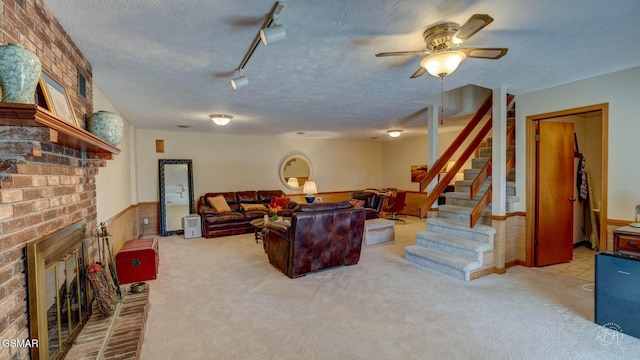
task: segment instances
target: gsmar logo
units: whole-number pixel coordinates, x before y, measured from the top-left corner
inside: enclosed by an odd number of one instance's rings
[[[607,323],[599,328],[597,332],[596,338],[605,346],[616,345],[620,345],[624,339],[624,335],[621,328],[618,324],[614,323]]]
[[[2,347],[9,348],[25,348],[38,347],[39,345],[38,339],[3,339],[2,342]]]

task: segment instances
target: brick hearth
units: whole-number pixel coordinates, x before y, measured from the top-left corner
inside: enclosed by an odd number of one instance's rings
[[[94,308],[94,314],[89,320],[76,340],[70,351],[64,359],[69,360],[105,360],[116,359],[120,360],[139,359],[146,321],[149,298],[149,290],[139,293],[128,293],[123,297],[123,301],[117,305],[114,315],[107,317],[103,317],[98,310]]]

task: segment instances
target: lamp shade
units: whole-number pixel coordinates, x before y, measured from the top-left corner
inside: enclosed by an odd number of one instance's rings
[[[282,40],[286,38],[286,32],[284,26],[280,25],[273,26],[261,29],[259,33],[263,44],[266,45]]]
[[[223,126],[228,124],[233,117],[233,116],[221,114],[211,114],[209,116],[215,124]]]
[[[240,76],[231,80],[231,84],[234,90],[238,90],[237,89],[248,85],[249,83],[248,78],[247,78],[243,75]]]
[[[292,187],[299,187],[299,182],[297,178],[293,177],[292,177],[288,179],[287,184]]]
[[[443,77],[450,74],[456,70],[459,65],[466,57],[465,53],[458,51],[444,51],[430,55],[421,60],[420,65],[426,69],[432,76],[439,77]]]
[[[311,195],[315,193],[317,193],[317,189],[315,181],[307,181],[304,183],[303,192],[304,193],[308,195]]]

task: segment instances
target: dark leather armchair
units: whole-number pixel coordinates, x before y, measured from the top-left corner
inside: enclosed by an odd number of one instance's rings
[[[271,264],[283,271],[286,275],[292,278],[303,276],[310,272],[342,265],[353,265],[358,263],[360,256],[365,218],[365,212],[363,208],[355,208],[347,201],[333,203],[300,204],[295,208],[290,222],[272,222],[266,226],[263,245]]]

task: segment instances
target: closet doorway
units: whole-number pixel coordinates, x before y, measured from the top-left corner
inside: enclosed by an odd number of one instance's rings
[[[600,104],[590,106],[531,116],[526,118],[527,144],[527,161],[526,168],[527,172],[526,187],[527,209],[526,230],[526,266],[547,265],[543,263],[537,265],[537,243],[538,229],[548,224],[538,223],[539,205],[537,201],[539,185],[537,174],[538,161],[546,161],[538,157],[536,135],[539,123],[547,120],[557,122],[570,122],[574,124],[576,131],[576,167],[579,162],[579,155],[586,155],[587,172],[590,176],[591,196],[592,204],[578,201],[575,202],[573,231],[574,237],[573,243],[577,246],[584,244],[588,245],[591,239],[585,239],[591,232],[591,226],[597,235],[596,243],[600,250],[605,250],[607,242],[607,192],[608,104]],[[566,175],[575,181],[577,175],[575,166],[573,172]],[[574,185],[574,196],[579,196],[579,189]]]

